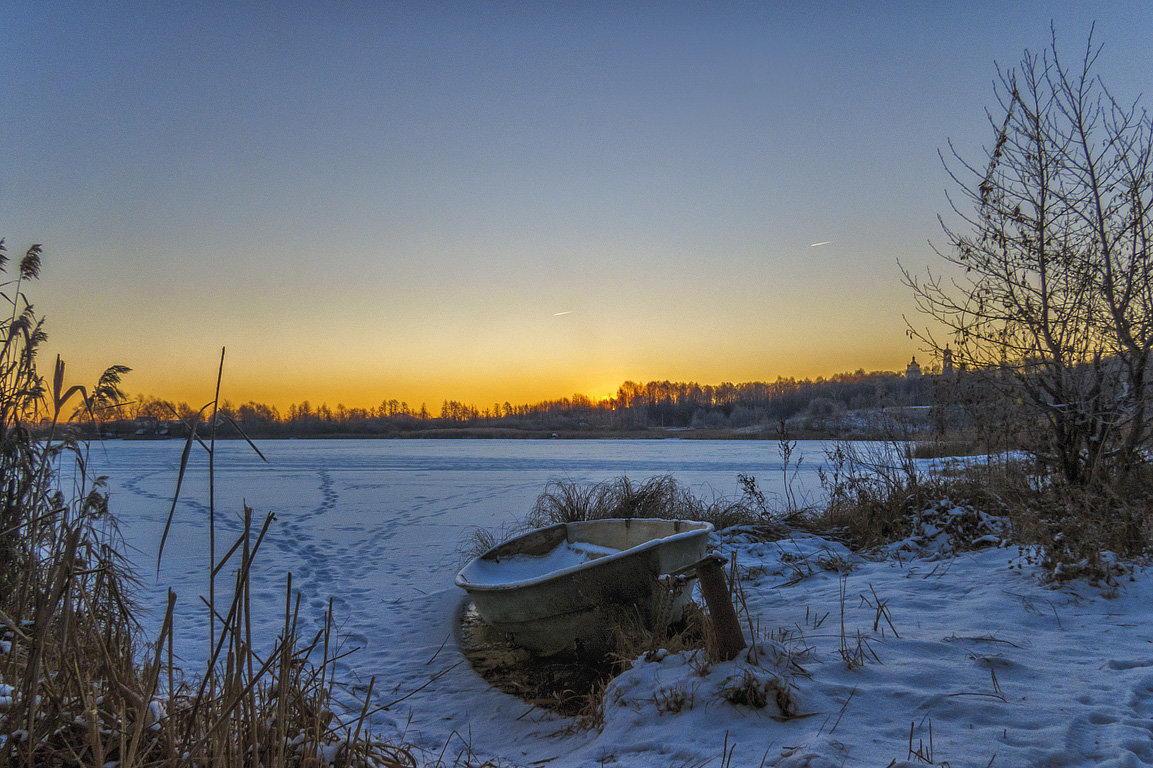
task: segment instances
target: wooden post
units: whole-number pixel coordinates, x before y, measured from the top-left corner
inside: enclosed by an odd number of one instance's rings
[[[725,561],[723,557],[713,554],[696,563],[696,571],[717,639],[719,661],[727,661],[732,659],[747,645],[734,608],[721,566]]]

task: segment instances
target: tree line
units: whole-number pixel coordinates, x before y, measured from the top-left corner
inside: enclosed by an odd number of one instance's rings
[[[623,382],[613,397],[596,400],[582,394],[525,404],[497,403],[485,406],[445,399],[437,409],[388,398],[371,407],[350,407],[305,401],[292,404],[283,411],[273,405],[252,401],[239,403],[223,400],[217,412],[218,433],[227,435],[239,429],[254,437],[294,437],[334,435],[395,436],[426,434],[465,428],[498,430],[611,432],[669,428],[721,429],[773,424],[802,415],[827,416],[854,410],[928,404],[931,396],[927,380],[909,379],[893,371],[868,371],[861,370],[812,379],[779,378],[771,382],[722,383],[715,385],[673,381]],[[125,405],[114,418],[104,420],[98,429],[111,436],[164,437],[187,433],[182,424],[207,421],[211,416],[186,403],[142,394]]]

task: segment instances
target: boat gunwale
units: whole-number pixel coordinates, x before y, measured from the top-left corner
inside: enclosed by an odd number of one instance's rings
[[[457,572],[454,583],[468,592],[500,592],[531,587],[585,570],[656,548],[670,542],[708,534],[715,530],[715,526],[708,521],[683,520],[672,520],[665,518],[603,518],[598,520],[576,521],[569,523],[560,523],[532,530],[501,543],[473,558]],[[677,524],[691,524],[698,527],[676,532],[668,536],[650,539],[635,546],[620,550],[614,553],[517,581],[502,582],[497,584],[474,583],[467,580],[465,573],[476,562],[482,560],[495,550],[530,535],[560,528],[568,529],[570,525],[586,523],[611,522],[653,522]],[[570,542],[566,534],[565,542]]]

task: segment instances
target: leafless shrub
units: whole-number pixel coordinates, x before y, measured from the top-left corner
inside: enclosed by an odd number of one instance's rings
[[[1070,485],[1092,485],[1120,478],[1146,462],[1146,449],[1153,437],[1149,415],[1153,351],[1153,253],[1148,239],[1153,220],[1153,121],[1139,103],[1117,100],[1094,70],[1101,48],[1090,37],[1072,60],[1060,54],[1054,30],[1050,44],[1041,52],[1026,51],[1016,68],[998,71],[994,86],[995,106],[986,113],[993,138],[982,159],[968,161],[950,146],[946,166],[957,202],[950,201],[957,225],[942,224],[948,247],[937,251],[946,272],[918,277],[906,270],[903,279],[932,328],[908,328],[928,349],[958,365],[955,395],[990,440],[1007,434],[1052,474]]]

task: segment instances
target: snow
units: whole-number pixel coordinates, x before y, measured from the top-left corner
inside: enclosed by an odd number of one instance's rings
[[[711,663],[698,652],[642,656],[606,690],[603,724],[591,730],[492,688],[472,670],[452,638],[466,595],[452,584],[471,528],[507,526],[526,513],[549,478],[597,481],[624,474],[639,480],[669,472],[700,494],[736,495],[738,473],[754,474],[765,491],[780,494],[783,475],[773,443],[678,441],[461,441],[281,441],[261,443],[267,466],[242,443],[222,443],[216,458],[216,553],[225,552],[240,529],[242,503],[275,516],[252,578],[261,604],[252,621],[270,646],[280,627],[287,571],[308,622],[317,622],[331,599],[352,655],[341,662],[355,697],[376,677],[371,728],[382,736],[406,741],[449,763],[458,752],[502,766],[837,766],[926,765],[1149,766],[1153,761],[1153,579],[1145,567],[1129,567],[1112,587],[1045,583],[1028,556],[1001,544],[999,520],[941,501],[908,539],[865,557],[819,536],[801,533],[765,542],[746,529],[724,530],[711,538],[716,550],[736,560],[749,617],[742,617],[751,648],[732,662]],[[110,480],[112,502],[144,583],[141,597],[157,630],[168,586],[177,591],[177,651],[193,670],[208,652],[199,595],[207,594],[208,490],[203,457],[192,464],[159,572],[155,555],[175,484],[181,444],[167,441],[94,445],[91,460]],[[823,445],[800,443],[805,458],[795,489],[818,497],[816,476]],[[975,533],[985,547],[970,551],[954,545],[958,530]],[[230,573],[225,567],[215,589],[225,593]]]
[[[519,554],[491,559],[478,559],[467,571],[468,585],[480,586],[507,585],[534,580],[542,576],[578,567],[595,559],[622,551],[585,542],[562,542],[544,555]]]

